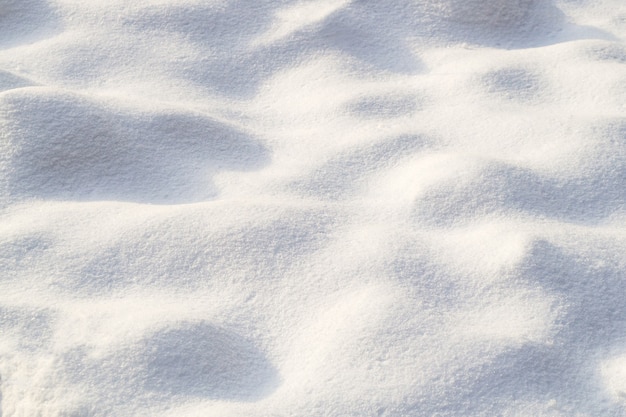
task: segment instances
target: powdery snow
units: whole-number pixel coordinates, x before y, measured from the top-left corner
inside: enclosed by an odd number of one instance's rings
[[[195,416],[370,416],[374,417],[487,416],[626,416],[626,4],[621,0],[305,0],[110,0],[0,0],[0,417]]]

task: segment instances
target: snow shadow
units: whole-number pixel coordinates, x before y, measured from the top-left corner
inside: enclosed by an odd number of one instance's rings
[[[541,46],[566,41],[573,37],[608,37],[590,29],[584,30],[567,23],[563,14],[553,1],[539,0],[444,0],[423,2],[358,0],[337,5],[335,9],[316,19],[303,17],[308,13],[306,4],[295,1],[274,2],[262,0],[251,3],[244,0],[234,0],[220,6],[179,4],[139,8],[135,11],[120,18],[115,24],[122,25],[123,30],[143,35],[150,33],[163,38],[181,38],[200,53],[185,58],[187,64],[182,67],[178,61],[165,62],[166,70],[204,90],[232,97],[247,98],[254,96],[260,85],[278,72],[298,66],[303,62],[324,54],[338,55],[358,72],[369,71],[384,73],[417,74],[426,70],[416,50],[424,46],[438,46],[458,43],[511,49]],[[285,24],[289,27],[284,34],[279,31]],[[295,20],[287,25],[285,16]],[[157,29],[154,22],[163,22]]]
[[[600,247],[594,256],[567,251],[543,239],[537,239],[532,243],[523,260],[512,273],[518,281],[534,288],[540,288],[561,305],[562,311],[553,325],[554,333],[549,344],[529,342],[511,348],[480,365],[456,374],[449,385],[442,389],[424,393],[419,403],[411,405],[406,410],[407,415],[424,416],[432,415],[455,416],[462,410],[462,415],[508,415],[513,404],[552,404],[552,410],[568,414],[622,416],[623,406],[617,403],[596,400],[607,396],[598,373],[600,362],[616,352],[622,353],[626,348],[626,304],[624,298],[626,283],[621,267],[605,258]],[[487,352],[490,348],[487,340],[484,345]]]
[[[340,51],[355,58],[374,70],[406,74],[413,74],[421,72],[424,68],[422,63],[412,49],[411,41],[414,34],[406,25],[407,21],[406,9],[409,2],[396,2],[392,4],[383,2],[357,1],[351,3],[328,18],[317,31],[308,36],[315,37],[319,49],[323,50],[328,49]]]
[[[558,331],[551,345],[527,344],[519,348],[510,350],[475,372],[480,376],[465,387],[465,402],[467,407],[478,398],[488,398],[503,406],[515,400],[520,400],[553,402],[564,410],[583,412],[593,415],[621,415],[622,405],[607,402],[599,406],[597,401],[598,395],[603,396],[598,374],[598,362],[616,350],[623,351],[626,347],[626,321],[626,304],[623,299],[626,292],[626,281],[618,265],[611,265],[609,261],[600,266],[601,259],[593,260],[579,254],[568,252],[544,240],[538,240],[533,243],[518,271],[521,277],[530,285],[538,285],[550,294],[557,297],[565,305],[565,311],[555,325]]]
[[[368,120],[383,119],[391,119],[409,116],[420,110],[422,106],[420,99],[413,94],[405,93],[389,94],[371,95],[357,98],[347,104],[347,112],[356,118]]]
[[[4,166],[9,195],[13,198],[37,198],[86,201],[101,200],[116,200],[158,204],[188,203],[213,199],[218,193],[211,180],[213,175],[224,170],[246,171],[259,169],[269,161],[268,151],[259,141],[247,134],[205,115],[181,110],[162,110],[148,111],[109,107],[72,95],[28,88],[6,93],[2,97],[0,120],[4,119],[3,132],[9,139],[7,152],[0,157],[0,166]]]
[[[398,252],[396,256],[386,267],[387,273],[403,287],[409,296],[418,299],[423,309],[435,311],[444,311],[457,309],[469,291],[459,282],[458,278],[449,273],[443,272],[425,256],[416,256],[417,249],[413,246]],[[419,247],[419,251],[427,252],[427,248]]]
[[[581,224],[596,224],[626,206],[626,160],[615,163],[599,164],[582,177],[568,178],[544,175],[527,168],[499,162],[495,163],[489,162],[476,174],[450,180],[433,186],[417,199],[414,205],[414,218],[418,223],[442,227],[464,223],[486,216],[517,213]]]
[[[181,324],[174,328],[160,331],[142,341],[140,345],[137,365],[146,390],[169,396],[193,396],[224,400],[253,401],[263,398],[274,390],[278,383],[277,371],[262,353],[249,341],[235,333],[225,330],[204,322]]]
[[[545,95],[548,88],[547,82],[538,73],[522,68],[510,67],[506,67],[485,73],[481,76],[480,82],[487,93],[496,97],[502,100],[524,103],[531,103]]]
[[[359,6],[353,11],[351,6],[344,7],[317,22],[303,26],[286,36],[267,43],[257,42],[280,24],[279,14],[287,9],[299,7],[297,1],[275,2],[268,0],[257,1],[253,4],[244,0],[229,1],[221,7],[178,5],[140,9],[136,14],[124,17],[122,21],[125,30],[135,30],[143,33],[147,30],[154,32],[154,21],[165,22],[158,29],[158,35],[182,37],[200,51],[207,52],[192,58],[193,64],[180,68],[176,62],[174,69],[183,79],[192,81],[201,88],[225,95],[239,97],[253,97],[261,83],[272,77],[276,73],[295,66],[312,57],[329,52],[337,52],[361,66],[378,70],[415,73],[422,66],[409,47],[407,36],[393,29],[396,25],[392,22],[388,25],[381,24],[379,16]]]
[[[2,0],[0,3],[0,49],[7,49],[21,44],[30,43],[54,35],[60,28],[60,21],[54,9],[51,7],[49,2],[44,0]]]
[[[176,322],[146,334],[143,338],[115,351],[95,357],[84,347],[77,347],[68,351],[58,359],[63,373],[73,384],[80,385],[85,394],[83,398],[98,398],[98,404],[83,403],[79,406],[86,410],[95,407],[104,415],[125,415],[124,409],[135,409],[149,404],[151,408],[167,408],[187,401],[200,400],[255,402],[271,394],[281,384],[278,372],[265,355],[253,342],[236,333],[204,321]],[[82,415],[93,415],[85,410]]]
[[[27,87],[35,84],[29,80],[25,78],[12,73],[8,71],[0,70],[0,93],[9,90],[18,88]]]
[[[366,178],[378,172],[391,167],[395,163],[403,158],[419,152],[430,146],[434,140],[421,135],[401,135],[396,137],[388,138],[376,143],[358,147],[341,153],[310,173],[306,177],[292,183],[291,187],[310,195],[314,195],[334,200],[339,200],[352,197],[362,187],[366,186]]]
[[[564,15],[552,0],[443,0],[432,3],[443,5],[442,11],[435,14],[437,22],[433,22],[431,27],[441,40],[451,42],[465,42],[483,46],[510,49],[533,47],[555,43],[557,32],[561,30],[565,21]]]

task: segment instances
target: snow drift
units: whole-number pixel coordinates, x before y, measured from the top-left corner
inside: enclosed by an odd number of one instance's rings
[[[626,414],[625,286],[626,120],[625,115],[626,9],[621,1],[449,0],[412,1],[288,0],[157,0],[93,2],[77,0],[0,0],[0,413],[1,417],[192,416],[620,416]]]

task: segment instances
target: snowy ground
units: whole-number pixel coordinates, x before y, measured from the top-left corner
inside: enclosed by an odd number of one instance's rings
[[[617,0],[0,0],[0,417],[192,416],[361,417],[626,416],[626,2]]]

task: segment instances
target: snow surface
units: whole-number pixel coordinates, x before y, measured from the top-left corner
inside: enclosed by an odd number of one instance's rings
[[[121,0],[0,0],[0,417],[193,416],[385,416],[626,416],[626,3],[622,0]]]

